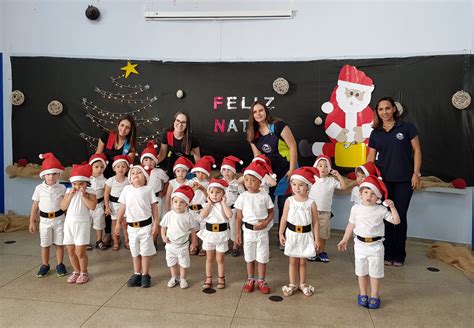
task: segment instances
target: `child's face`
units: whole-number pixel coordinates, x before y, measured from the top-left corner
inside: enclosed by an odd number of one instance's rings
[[[81,191],[85,192],[87,185],[88,184],[84,181],[76,181],[72,183],[72,187],[77,191]]]
[[[179,197],[175,196],[174,198],[173,196],[172,202],[173,208],[176,213],[185,213],[188,207],[188,206],[184,200],[183,200]]]
[[[145,176],[142,171],[138,168],[132,168],[131,172],[130,170],[131,177],[130,175],[130,180],[131,184],[135,187],[140,187],[146,185],[146,180]]]
[[[148,157],[145,157],[142,161],[141,165],[144,166],[155,167],[155,163],[153,159]]]
[[[222,176],[228,181],[232,181],[234,178],[234,172],[226,168],[222,168],[221,171]]]
[[[119,176],[125,176],[129,168],[124,162],[118,162],[113,168],[114,172]]]
[[[329,175],[329,168],[328,164],[326,160],[320,160],[317,165],[316,167],[319,171],[320,175],[320,177],[325,177]]]
[[[249,192],[254,193],[258,192],[260,187],[261,181],[257,178],[252,175],[248,174],[244,175],[244,183],[245,187]]]
[[[308,192],[308,185],[302,181],[297,179],[293,179],[292,181],[291,179],[291,184],[292,192],[296,195],[303,197],[307,196]]]
[[[203,172],[198,171],[195,173],[198,180],[200,181],[204,181],[208,179],[208,175],[207,174]]]
[[[105,168],[104,164],[100,161],[97,161],[92,164],[92,175],[93,177],[97,177],[103,174]]]
[[[52,174],[48,174],[44,175],[44,179],[46,184],[48,185],[52,185],[56,184],[59,179],[60,174],[58,173],[50,173]]]
[[[362,200],[362,204],[368,206],[369,206],[377,204],[378,199],[379,199],[373,190],[369,188],[365,187],[362,187],[360,191],[360,195]]]
[[[208,195],[212,202],[215,203],[221,202],[224,195],[225,194],[223,189],[216,187],[211,187],[208,192]]]
[[[357,185],[360,185],[366,177],[366,175],[364,173],[359,170],[357,170],[356,173],[356,179]]]
[[[184,180],[186,177],[188,171],[182,168],[177,168],[174,172],[177,179],[180,180]]]

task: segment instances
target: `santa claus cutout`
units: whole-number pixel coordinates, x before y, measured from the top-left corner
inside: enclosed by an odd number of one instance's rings
[[[372,128],[373,112],[369,105],[374,87],[373,81],[365,73],[350,65],[344,65],[339,74],[338,82],[332,93],[329,101],[324,103],[321,108],[324,113],[328,114],[325,120],[325,131],[331,141],[330,143],[316,142],[312,145],[312,151],[314,155],[324,154],[332,157],[336,156],[336,164],[339,166],[350,166],[351,158],[339,158],[340,163],[349,163],[349,165],[338,165],[338,156],[346,156],[353,157],[355,151],[364,151],[364,158],[366,147],[362,143],[367,144]],[[343,149],[350,149],[351,145],[355,145],[352,149],[350,155],[348,150],[346,153]],[[342,152],[336,151],[336,144],[339,143],[338,147]],[[357,161],[352,160],[355,166]]]

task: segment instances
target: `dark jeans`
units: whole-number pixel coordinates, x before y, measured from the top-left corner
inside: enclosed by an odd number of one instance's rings
[[[385,251],[385,260],[390,261],[404,262],[406,257],[405,245],[407,236],[407,213],[413,192],[411,185],[411,182],[391,182],[383,181],[387,187],[389,199],[393,201],[401,219],[400,225],[395,225],[384,220],[385,226],[385,239],[384,243]]]
[[[271,198],[274,203],[275,207],[279,208],[278,209],[278,223],[280,224],[284,206],[286,199],[290,196],[288,195],[280,195],[278,196],[274,195],[275,189],[275,187],[273,187],[269,189],[269,194]],[[277,204],[275,204],[275,198],[278,197],[277,200]]]

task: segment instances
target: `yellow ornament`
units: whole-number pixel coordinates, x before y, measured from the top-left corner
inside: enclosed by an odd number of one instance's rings
[[[128,61],[126,66],[125,66],[120,69],[125,71],[125,78],[129,78],[128,77],[131,73],[138,74],[139,74],[137,70],[134,68],[138,66],[138,64],[132,64],[130,63],[132,62]]]

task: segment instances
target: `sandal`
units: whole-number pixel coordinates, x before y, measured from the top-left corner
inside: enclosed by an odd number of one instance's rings
[[[87,244],[89,245],[86,245],[86,250],[89,251],[93,250],[93,246],[91,244]]]
[[[306,296],[312,296],[314,292],[314,287],[310,285],[302,284],[299,287],[299,288],[303,293]]]
[[[218,289],[224,289],[226,287],[225,282],[225,276],[221,277],[218,277],[218,281],[216,287]],[[220,281],[221,280],[223,281]]]
[[[190,250],[190,255],[197,255],[199,251],[199,249],[197,248],[195,249],[191,250],[193,251]]]
[[[125,249],[130,250],[130,247],[129,242],[125,242],[124,244],[126,245],[124,245]]]
[[[108,248],[103,242],[104,241],[101,240],[97,241],[95,245],[96,249],[105,250]]]
[[[282,287],[282,291],[284,296],[287,297],[293,295],[294,292],[298,289],[296,285],[290,284]]]
[[[118,244],[114,244],[112,247],[112,250],[115,251],[119,251],[120,247],[121,246],[117,243]]]
[[[75,283],[78,284],[84,284],[88,282],[89,281],[89,277],[88,273],[80,273],[80,274],[77,278]]]
[[[198,256],[206,256],[206,250],[202,249],[198,252]]]
[[[208,289],[212,287],[212,276],[206,276],[206,279],[202,286],[203,289]],[[211,281],[209,282],[208,283],[208,278]]]
[[[392,265],[395,267],[401,267],[405,264],[403,262],[395,261],[393,261]]]
[[[385,266],[392,266],[393,264],[393,262],[391,261],[385,260],[384,263]]]

